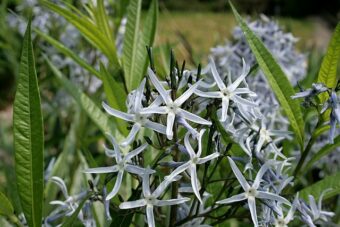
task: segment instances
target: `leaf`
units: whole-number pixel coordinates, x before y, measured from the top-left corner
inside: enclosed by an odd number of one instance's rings
[[[114,44],[113,31],[111,31],[109,24],[109,20],[108,15],[107,15],[105,10],[104,1],[102,0],[98,0],[97,3],[97,7],[96,7],[94,12],[96,19],[97,25],[102,32],[108,37],[111,39]]]
[[[318,82],[325,84],[328,88],[335,88],[337,81],[337,73],[338,63],[340,56],[340,22],[336,27],[328,47],[327,50],[326,54],[323,59],[321,65],[317,81]],[[321,103],[323,103],[328,99],[329,95],[325,93],[321,93],[318,97],[319,97]],[[322,117],[324,121],[328,121],[330,116],[330,110],[326,110],[322,115]]]
[[[324,56],[318,76],[317,82],[324,83],[327,87],[332,88],[336,87],[337,77],[337,71],[338,63],[340,56],[340,22],[336,27],[330,42],[325,56]],[[327,100],[328,95],[326,94],[320,94],[320,100],[322,103]]]
[[[18,84],[14,104],[13,122],[14,128],[15,167],[20,200],[27,222],[29,226],[41,226],[42,216],[43,190],[43,165],[44,161],[43,156],[44,139],[43,134],[43,123],[40,105],[40,98],[32,46],[30,22],[29,23],[24,38],[20,67]]]
[[[11,203],[7,197],[1,192],[0,193],[0,215],[9,216],[13,215],[14,211],[13,207]]]
[[[304,135],[304,123],[299,103],[297,100],[292,100],[291,96],[295,94],[295,92],[289,81],[280,66],[276,61],[272,55],[267,49],[259,38],[254,34],[243,20],[234,7],[230,1],[231,7],[238,23],[242,29],[249,45],[252,51],[255,56],[257,61],[268,81],[277,98],[285,112],[296,135],[299,143],[301,147],[303,147]]]
[[[339,146],[340,148],[340,136],[338,136],[334,139],[334,143],[332,144],[328,144],[326,145],[322,148],[315,154],[312,157],[306,165],[307,166],[303,169],[306,170],[307,170],[312,167],[312,166],[315,162],[319,160],[323,157],[333,152],[337,152],[336,150]]]
[[[132,74],[137,70],[133,67],[140,67],[140,70],[142,70],[141,66],[136,64],[137,53],[138,47],[139,33],[139,29],[141,9],[141,0],[131,0],[128,7],[127,18],[126,30],[124,35],[123,50],[123,64],[125,79],[127,85],[128,91],[134,90],[132,87],[133,83],[133,79],[138,79],[132,77],[137,76]]]
[[[56,48],[62,53],[68,57],[69,57],[72,59],[82,67],[89,72],[94,75],[98,78],[101,79],[101,76],[99,72],[85,61],[78,56],[78,55],[68,48],[61,43],[56,40],[47,34],[44,33],[37,29],[34,29],[35,32],[44,39]]]
[[[147,55],[146,46],[151,46],[154,40],[156,30],[158,13],[158,2],[155,0],[152,3],[148,12],[144,25],[144,29],[141,34],[140,28],[141,0],[131,0],[128,9],[126,31],[124,35],[123,52],[123,63],[125,80],[127,85],[128,91],[135,89],[139,84],[146,71],[148,61]]]
[[[64,2],[70,9],[64,8],[57,5],[48,1],[42,1],[42,4],[47,7],[51,10],[58,14],[62,16],[70,23],[75,26],[86,39],[94,46],[103,52],[109,60],[113,65],[119,66],[116,49],[114,42],[101,31],[88,17],[83,14],[73,6]]]
[[[63,76],[61,72],[46,58],[45,59],[56,77],[65,88],[67,91],[83,109],[89,117],[97,126],[102,132],[103,134],[108,133],[113,134],[113,133],[115,129],[116,128],[114,123],[108,118],[106,114],[102,112],[99,108],[90,98]]]
[[[321,193],[327,189],[331,189],[324,194],[324,199],[330,198],[330,197],[338,195],[340,192],[340,180],[339,182],[340,176],[340,171],[335,174],[330,176],[325,177],[324,179],[317,182],[312,185],[305,188],[298,193],[301,198],[308,199],[308,195],[313,195],[316,200],[320,197]]]

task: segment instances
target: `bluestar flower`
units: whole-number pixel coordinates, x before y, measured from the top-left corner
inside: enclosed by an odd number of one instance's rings
[[[148,74],[150,79],[152,83],[159,93],[165,102],[165,106],[151,106],[144,109],[142,111],[143,114],[167,114],[167,123],[166,134],[168,139],[172,141],[173,135],[173,127],[176,117],[185,119],[191,121],[195,123],[206,125],[211,125],[211,122],[204,119],[181,108],[182,104],[192,95],[201,82],[199,82],[193,85],[180,96],[176,100],[172,100],[170,94],[166,91],[161,83],[157,78],[154,72],[148,67]]]
[[[159,199],[160,196],[164,193],[166,189],[172,182],[172,180],[178,180],[174,178],[170,180],[165,179],[151,194],[150,185],[150,177],[148,173],[144,173],[142,176],[142,184],[143,198],[140,199],[135,201],[129,201],[121,203],[119,207],[121,209],[131,209],[139,207],[146,207],[146,211],[147,221],[149,227],[155,227],[154,213],[153,210],[154,206],[162,207],[163,206],[170,206],[179,204],[184,203],[190,200],[189,198],[180,198],[164,200]]]
[[[252,185],[249,185],[248,183],[232,159],[228,157],[229,162],[233,172],[238,180],[244,191],[243,193],[231,197],[217,202],[217,204],[227,204],[240,201],[247,200],[253,222],[256,227],[258,226],[258,221],[257,217],[256,208],[255,198],[271,200],[274,200],[285,204],[290,205],[290,202],[284,198],[278,195],[271,193],[272,192],[260,191],[258,190],[263,176],[269,168],[265,165],[262,166],[257,174],[255,179]]]
[[[197,165],[202,164],[208,161],[210,161],[218,157],[219,153],[216,152],[209,155],[203,158],[201,158],[202,150],[202,138],[205,131],[206,130],[202,129],[199,134],[198,141],[198,149],[197,153],[195,152],[190,143],[189,138],[191,134],[188,131],[185,136],[184,141],[185,147],[190,159],[186,162],[180,166],[175,169],[171,174],[166,177],[166,179],[171,180],[177,176],[181,173],[187,170],[189,170],[190,177],[191,179],[191,183],[194,193],[200,202],[203,203],[199,192],[199,180],[197,176],[196,164]]]
[[[328,189],[324,191],[323,191],[320,196],[318,202],[318,204],[317,205],[315,199],[312,195],[308,195],[310,210],[309,211],[313,220],[314,221],[321,220],[326,222],[332,217],[336,214],[335,213],[327,211],[322,210],[322,201],[325,193],[332,189]]]
[[[111,115],[122,119],[126,121],[134,123],[130,132],[128,136],[121,144],[122,146],[126,146],[130,144],[134,139],[139,130],[143,127],[145,127],[160,133],[165,134],[166,132],[166,127],[160,124],[149,120],[150,114],[146,114],[142,113],[143,106],[142,105],[143,92],[144,90],[146,80],[144,78],[137,90],[135,92],[134,99],[130,101],[133,103],[130,113],[125,113],[114,109],[107,105],[108,104],[103,103],[103,106],[107,113]],[[156,104],[151,104],[150,108],[154,106]]]
[[[327,91],[329,89],[322,83],[313,83],[312,86],[312,88],[308,88],[307,90],[300,92],[299,92],[294,95],[290,97],[293,99],[300,98],[313,97],[319,94]]]
[[[88,191],[84,191],[76,195],[72,196],[68,195],[68,191],[64,181],[59,177],[53,176],[50,180],[57,185],[60,189],[65,199],[64,201],[58,200],[54,200],[49,203],[52,205],[57,205],[58,207],[49,214],[45,219],[45,223],[48,227],[50,223],[56,220],[61,219],[65,216],[71,216],[79,206],[79,201],[86,197]],[[88,220],[84,219],[83,213],[82,211],[78,214],[78,218],[83,222],[85,222]]]
[[[137,148],[131,151],[124,156],[121,153],[119,146],[113,137],[109,136],[115,150],[105,149],[106,155],[110,157],[114,157],[116,161],[115,165],[107,167],[103,167],[91,168],[84,171],[86,173],[93,173],[97,174],[104,173],[113,173],[118,172],[116,180],[115,185],[112,190],[105,199],[108,200],[112,199],[118,192],[120,188],[123,178],[124,172],[128,172],[134,174],[141,175],[145,173],[146,171],[150,174],[154,173],[155,171],[143,168],[138,166],[131,163],[131,159],[136,156],[144,150],[145,150],[148,144],[144,144]]]
[[[334,137],[337,123],[340,124],[340,104],[338,100],[337,94],[333,91],[329,99],[325,104],[321,112],[322,114],[327,108],[331,108],[330,119],[330,123],[329,139],[330,143],[334,143]]]
[[[232,83],[229,81],[230,83],[227,87],[222,80],[222,79],[217,71],[214,61],[211,57],[210,62],[211,66],[212,74],[218,87],[220,91],[210,91],[204,92],[197,89],[195,92],[198,96],[209,98],[217,98],[222,99],[222,116],[220,120],[223,122],[227,119],[227,114],[229,106],[229,102],[232,101],[238,104],[251,106],[255,107],[257,104],[241,97],[240,94],[246,95],[250,95],[254,96],[256,94],[252,92],[247,88],[238,88],[241,83],[243,82],[249,71],[244,61],[243,62],[243,70],[241,75]]]

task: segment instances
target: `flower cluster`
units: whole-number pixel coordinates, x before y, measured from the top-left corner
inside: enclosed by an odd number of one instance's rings
[[[175,215],[174,224],[186,226],[202,225],[205,219],[199,218],[210,214],[215,210],[233,203],[238,207],[246,201],[254,226],[266,225],[285,226],[294,219],[294,214],[299,210],[301,220],[311,226],[316,221],[328,221],[331,214],[320,210],[320,206],[315,208],[315,201],[310,198],[310,207],[301,199],[290,202],[291,197],[286,198],[281,194],[285,188],[293,184],[293,177],[288,174],[293,159],[282,153],[281,140],[290,138],[290,132],[277,129],[275,116],[266,115],[261,112],[260,103],[256,102],[257,95],[249,88],[246,78],[249,74],[249,66],[243,60],[243,70],[238,77],[229,75],[224,80],[217,71],[213,58],[202,75],[199,70],[195,71],[178,70],[174,67],[171,71],[170,80],[161,81],[152,69],[148,68],[148,77],[143,79],[139,87],[128,95],[126,113],[115,109],[103,102],[103,107],[108,114],[124,120],[132,126],[129,135],[119,142],[112,136],[107,135],[114,148],[105,147],[105,155],[115,159],[115,165],[86,169],[84,173],[99,174],[109,174],[115,177],[115,184],[109,193],[103,196],[107,217],[109,217],[109,201],[118,195],[125,175],[130,174],[137,180],[136,197],[120,203],[119,209],[141,210],[146,216],[146,220],[149,226],[156,226],[156,220],[162,219],[154,212],[161,212],[160,207],[170,207],[171,215]],[[227,179],[222,187],[217,180],[212,180],[217,168],[232,169],[220,177]],[[158,150],[162,152],[153,162],[146,165],[143,157],[151,150]],[[153,133],[147,133],[152,139],[147,139],[148,143],[140,144],[141,132],[146,130]],[[225,191],[227,186],[233,185],[237,181],[241,187]],[[211,186],[220,189],[218,196],[209,192]],[[239,146],[244,155],[231,149],[232,145]],[[297,95],[297,97],[318,93],[313,91]],[[227,157],[230,168],[221,162]],[[204,147],[203,140],[208,140],[208,147]],[[226,135],[231,141],[224,141]],[[199,170],[205,168],[202,176]],[[194,206],[196,214],[191,213]],[[213,168],[211,173],[208,168]]]

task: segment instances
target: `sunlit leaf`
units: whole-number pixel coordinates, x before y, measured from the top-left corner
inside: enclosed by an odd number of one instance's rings
[[[20,200],[27,222],[29,226],[41,226],[43,197],[43,179],[44,165],[43,154],[44,148],[43,125],[42,115],[40,105],[40,97],[35,66],[32,43],[31,42],[31,29],[29,23],[25,34],[21,58],[18,84],[15,98],[13,118],[15,158],[15,166],[18,189]]]
[[[335,174],[330,176],[328,176],[312,185],[305,188],[298,193],[301,198],[308,199],[308,195],[313,195],[316,200],[318,199],[322,192],[326,190],[327,188],[327,191],[324,196],[324,199],[330,198],[330,197],[338,195],[340,192],[340,180],[339,182],[340,176],[340,171]]]
[[[304,135],[304,123],[299,103],[297,100],[292,100],[291,96],[295,94],[295,92],[289,81],[287,77],[284,73],[280,66],[259,38],[252,32],[248,26],[244,21],[231,3],[230,4],[237,21],[239,25],[242,29],[248,43],[257,61],[268,81],[272,89],[285,112],[290,122],[292,128],[296,135],[301,147],[303,147]]]

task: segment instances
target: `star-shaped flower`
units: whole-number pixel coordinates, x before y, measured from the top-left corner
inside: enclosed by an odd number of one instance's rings
[[[109,136],[114,147],[114,150],[105,149],[106,155],[110,157],[114,157],[116,161],[115,165],[107,167],[103,167],[91,168],[84,171],[86,173],[93,173],[97,174],[104,173],[111,173],[118,172],[115,185],[110,193],[106,196],[106,200],[112,199],[118,192],[120,188],[123,178],[124,172],[128,172],[134,174],[141,175],[146,172],[150,174],[154,173],[155,171],[143,168],[132,164],[131,159],[136,156],[144,150],[148,145],[144,144],[137,148],[131,151],[125,156],[122,155],[118,145],[113,137]]]
[[[191,145],[189,139],[190,135],[189,131],[185,136],[184,141],[185,147],[190,159],[186,162],[180,166],[178,167],[168,176],[166,178],[170,180],[177,176],[181,173],[188,169],[191,179],[191,183],[194,193],[200,202],[203,203],[199,192],[199,180],[197,176],[196,164],[197,165],[202,164],[213,159],[217,158],[220,154],[216,152],[209,155],[203,158],[201,158],[202,150],[202,138],[205,131],[204,129],[200,131],[198,139],[198,149],[197,154],[194,150]]]
[[[238,88],[241,83],[243,82],[249,71],[243,59],[243,70],[241,75],[233,82],[229,81],[230,84],[227,86],[225,85],[217,71],[214,61],[211,57],[210,62],[211,66],[212,74],[220,91],[210,91],[204,92],[197,89],[195,92],[198,96],[209,98],[217,98],[222,99],[222,115],[220,120],[223,122],[227,119],[227,115],[230,99],[235,103],[254,107],[258,105],[257,104],[249,100],[243,98],[239,95],[245,95],[255,96],[255,94],[247,88]],[[230,78],[229,76],[229,80],[231,80]]]
[[[278,195],[269,192],[263,191],[259,191],[258,189],[263,176],[269,168],[265,165],[262,166],[257,174],[255,179],[252,185],[249,185],[248,183],[232,159],[228,157],[229,162],[233,172],[238,180],[244,191],[243,193],[233,196],[227,199],[222,200],[217,202],[217,204],[227,204],[240,201],[247,200],[253,222],[256,227],[258,226],[258,222],[257,218],[255,198],[273,200],[289,205],[290,205],[290,202],[284,198]]]
[[[159,199],[160,196],[164,193],[166,189],[172,181],[165,179],[151,194],[150,185],[150,181],[149,174],[145,172],[142,176],[142,180],[143,180],[142,184],[143,198],[140,199],[135,201],[130,201],[124,202],[119,205],[120,209],[131,209],[139,207],[146,207],[146,213],[148,225],[150,227],[155,227],[154,213],[153,210],[154,206],[158,206],[158,207],[175,205],[179,204],[184,203],[190,200],[189,198],[183,198],[163,200]],[[175,180],[177,179],[173,179],[171,180]]]
[[[168,92],[164,88],[161,83],[157,78],[154,72],[148,67],[148,74],[150,79],[152,83],[159,93],[165,102],[165,106],[153,106],[143,109],[141,113],[148,114],[167,114],[167,121],[166,134],[168,139],[172,141],[173,135],[173,127],[176,117],[185,119],[195,123],[206,125],[211,125],[211,122],[204,119],[181,108],[182,104],[193,94],[198,86],[199,86],[200,82],[198,82],[193,85],[187,90],[179,97],[175,100],[173,100]]]
[[[138,132],[142,127],[145,127],[160,133],[165,134],[166,132],[166,128],[165,126],[155,122],[153,122],[149,120],[150,114],[146,114],[142,113],[141,112],[143,108],[142,104],[143,92],[145,85],[146,80],[144,78],[136,91],[133,102],[133,107],[130,113],[125,113],[114,109],[109,106],[105,103],[103,101],[103,107],[106,111],[108,113],[113,116],[117,117],[129,122],[133,122],[134,123],[130,132],[128,136],[121,144],[122,146],[126,146],[130,144],[133,140]],[[151,106],[149,107],[151,107],[155,104],[151,104]]]

